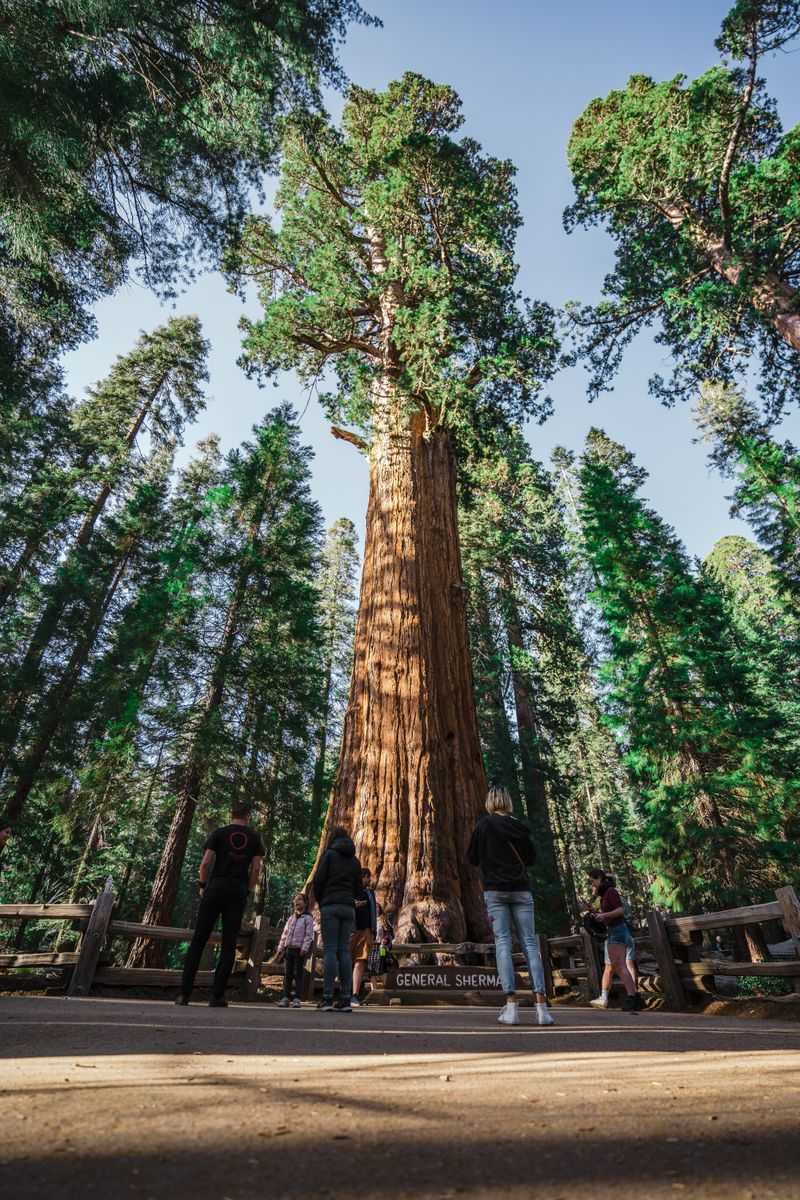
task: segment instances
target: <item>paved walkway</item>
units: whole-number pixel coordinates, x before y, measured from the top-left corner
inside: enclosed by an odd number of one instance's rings
[[[441,1197],[535,1197],[543,1200],[690,1197],[705,1200],[800,1200],[800,1025],[697,1016],[556,1009],[557,1027],[538,1029],[529,1009],[517,1029],[498,1027],[489,1009],[367,1009],[350,1015],[233,1005],[226,1010],[104,999],[12,998],[0,1001],[0,1192],[8,1197],[65,1200],[168,1200],[339,1199],[431,1200]]]

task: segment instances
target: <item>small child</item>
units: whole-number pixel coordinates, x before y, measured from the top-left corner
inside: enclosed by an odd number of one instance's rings
[[[277,949],[277,958],[285,953],[285,970],[283,994],[278,1007],[289,1008],[293,981],[295,996],[290,1005],[295,1008],[301,1008],[300,995],[302,988],[304,965],[312,946],[314,935],[313,919],[307,911],[307,899],[303,893],[299,893],[294,897],[293,904],[294,912],[285,923]]]

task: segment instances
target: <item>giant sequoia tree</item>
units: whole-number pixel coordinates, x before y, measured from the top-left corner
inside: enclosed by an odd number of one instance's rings
[[[572,309],[584,353],[592,370],[591,391],[607,388],[627,344],[639,330],[654,323],[661,328],[656,339],[671,349],[677,367],[668,385],[657,375],[650,386],[667,401],[691,395],[702,378],[729,379],[747,370],[754,358],[760,360],[764,399],[775,411],[800,392],[800,126],[783,133],[774,107],[758,75],[761,57],[791,40],[800,31],[800,3],[771,0],[739,0],[724,24],[717,47],[741,66],[717,66],[692,82],[681,75],[660,84],[644,76],[633,76],[625,89],[593,101],[575,123],[569,145],[569,158],[577,199],[566,216],[567,226],[605,224],[617,244],[616,266],[605,282],[606,299],[594,307]]]
[[[323,402],[339,436],[354,442],[370,459],[370,492],[353,679],[329,820],[353,827],[359,854],[376,875],[384,907],[398,914],[403,939],[455,941],[483,927],[484,917],[474,876],[463,864],[463,850],[485,790],[468,650],[456,513],[454,449],[492,425],[501,413],[517,417],[542,409],[537,397],[556,355],[551,311],[544,305],[522,304],[515,291],[514,238],[519,222],[511,164],[488,157],[472,139],[454,137],[462,121],[458,98],[452,90],[409,73],[382,93],[352,88],[339,131],[318,120],[295,125],[287,135],[279,194],[280,228],[254,217],[246,226],[237,270],[258,281],[265,316],[245,325],[245,362],[267,373],[293,367],[310,383],[332,368],[336,383]]]

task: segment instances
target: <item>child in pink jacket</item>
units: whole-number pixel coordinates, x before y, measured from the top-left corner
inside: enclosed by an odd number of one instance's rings
[[[285,923],[277,949],[277,957],[285,954],[285,970],[283,994],[278,1007],[289,1007],[293,982],[295,995],[290,1005],[295,1008],[301,1008],[300,996],[302,988],[305,961],[311,949],[314,936],[313,919],[307,911],[307,899],[303,893],[298,893],[293,900],[294,911]]]

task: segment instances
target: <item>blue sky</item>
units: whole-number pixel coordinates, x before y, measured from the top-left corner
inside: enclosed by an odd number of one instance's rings
[[[511,158],[517,166],[520,203],[525,222],[518,244],[521,290],[559,305],[569,299],[594,300],[612,261],[612,243],[600,230],[564,235],[560,215],[572,198],[565,154],[571,124],[591,99],[623,85],[633,72],[666,79],[678,73],[697,75],[717,61],[713,43],[730,0],[674,0],[669,6],[623,0],[579,0],[558,4],[525,0],[367,0],[364,5],[385,22],[382,30],[354,28],[341,54],[344,68],[354,82],[379,89],[408,69],[454,86],[464,101],[465,130],[494,155]],[[116,355],[128,351],[140,329],[152,328],[172,312],[198,314],[212,346],[208,407],[192,433],[189,445],[213,429],[221,435],[225,449],[240,443],[266,408],[287,398],[301,411],[305,440],[315,448],[314,491],[329,522],[344,514],[363,530],[367,489],[367,465],[352,446],[332,439],[314,398],[309,399],[291,375],[284,378],[277,390],[248,381],[238,367],[240,302],[227,294],[221,278],[208,274],[166,309],[140,285],[131,284],[97,307],[99,338],[72,353],[67,360],[68,383],[75,394],[105,374]],[[730,487],[707,468],[703,448],[692,444],[694,430],[687,407],[664,409],[646,393],[648,376],[669,366],[663,349],[644,336],[631,348],[613,393],[589,406],[582,369],[563,373],[551,388],[556,414],[544,425],[527,431],[537,456],[545,460],[555,444],[579,451],[590,425],[599,425],[630,448],[651,474],[645,491],[657,509],[677,529],[691,553],[704,556],[722,534],[745,528],[729,519],[725,495]],[[771,58],[764,69],[786,128],[800,121],[800,51]],[[342,98],[329,96],[330,111],[338,116]]]

